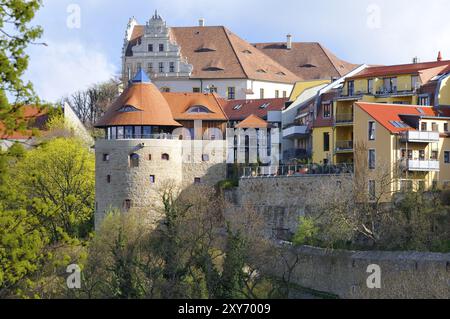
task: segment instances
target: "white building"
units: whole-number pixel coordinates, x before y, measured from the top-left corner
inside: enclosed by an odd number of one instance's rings
[[[252,45],[222,26],[204,26],[204,20],[200,20],[200,25],[195,27],[168,27],[163,19],[157,13],[144,25],[139,25],[133,17],[129,22],[126,33],[122,55],[123,59],[123,77],[125,84],[141,67],[152,78],[152,82],[163,92],[214,92],[227,99],[253,99],[287,97],[290,93],[294,83],[300,79],[299,77]]]

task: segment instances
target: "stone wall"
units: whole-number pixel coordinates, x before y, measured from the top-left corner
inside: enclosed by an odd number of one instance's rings
[[[166,139],[104,140],[98,139],[95,144],[96,162],[96,206],[95,221],[97,229],[106,214],[111,208],[123,209],[126,200],[130,200],[132,209],[146,209],[150,207],[157,207],[160,203],[159,192],[162,186],[169,181],[181,189],[188,187],[194,183],[195,178],[200,178],[200,182],[209,185],[213,185],[226,178],[226,168],[224,151],[225,141],[206,141],[193,144],[192,149],[190,141]],[[139,167],[130,167],[130,156],[133,152],[139,156]],[[169,160],[162,159],[162,154],[169,154]],[[149,216],[150,220],[156,220],[159,216]],[[208,153],[208,158],[202,158],[202,153]],[[103,159],[107,153],[108,160]],[[154,184],[150,179],[154,176]],[[110,176],[110,181],[108,184],[108,176]]]
[[[450,254],[407,252],[351,251],[329,250],[305,246],[298,248],[291,248],[290,260],[292,264],[297,256],[298,260],[292,274],[292,282],[304,287],[337,295],[341,298],[360,299],[375,299],[379,298],[394,299],[399,298],[430,299],[439,298],[446,299],[450,298]],[[370,289],[367,285],[367,279],[374,271],[367,272],[368,266],[374,264],[380,267],[381,288]],[[276,266],[272,265],[266,270],[277,276],[285,272],[285,265],[279,261]]]
[[[338,183],[351,177],[347,175],[303,175],[303,176],[248,178],[242,178],[239,182],[239,187],[227,193],[227,198],[231,205],[228,211],[229,213],[234,210],[240,210],[244,207],[251,207],[260,212],[264,219],[266,227],[266,235],[272,238],[285,239],[296,232],[299,218],[305,214],[306,206],[306,199],[310,196],[320,196],[319,190],[324,184],[333,187],[337,187]]]

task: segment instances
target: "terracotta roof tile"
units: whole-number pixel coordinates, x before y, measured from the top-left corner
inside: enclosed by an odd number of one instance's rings
[[[170,34],[171,40],[176,42],[180,46],[182,57],[186,58],[188,63],[194,66],[191,78],[247,78],[258,80],[285,83],[294,83],[300,80],[298,76],[251,45],[224,27],[222,26],[206,26],[204,27],[174,27],[170,28]],[[143,35],[144,30],[143,26],[135,26],[132,33],[131,39],[126,51],[127,56],[133,55],[131,49],[137,42],[139,37]],[[258,69],[265,69],[268,73],[257,72]],[[206,48],[210,50],[200,50]]]
[[[199,119],[204,120],[211,120],[226,121],[227,118],[221,105],[221,100],[214,94],[192,93],[162,93],[164,97],[167,101],[172,112],[173,118],[176,120],[195,120]],[[210,113],[188,113],[189,109],[195,106],[201,106],[207,109]]]
[[[243,129],[252,128],[269,128],[271,127],[269,123],[257,116],[253,114],[251,114],[244,120],[234,127],[239,128],[245,128]]]
[[[45,130],[45,125],[48,119],[47,111],[33,105],[26,105],[21,107],[23,121],[28,122],[27,129],[23,131],[6,132],[4,124],[0,122],[0,139],[22,140],[31,138],[33,136],[32,127],[41,130]]]
[[[425,106],[409,105],[387,104],[373,103],[357,102],[356,105],[358,106],[384,127],[392,133],[398,133],[404,131],[414,129],[410,127],[404,128],[400,128],[393,125],[390,121],[402,121],[400,115],[433,116],[437,116],[437,114],[432,107]]]
[[[327,79],[334,77],[341,77],[355,69],[358,65],[346,62],[338,58],[327,49],[318,43],[312,43],[294,42],[291,49],[287,49],[286,43],[274,42],[276,43],[257,43],[253,45],[276,61],[296,74],[296,75],[304,80]]]
[[[239,121],[243,120],[249,116],[253,114],[261,118],[266,119],[268,111],[280,111],[284,108],[285,104],[288,100],[287,98],[279,98],[277,99],[266,99],[244,100],[232,100],[224,101],[223,107],[225,112],[227,116],[230,120]],[[261,108],[262,105],[267,105],[267,108]]]
[[[437,61],[433,62],[428,62],[412,64],[397,65],[387,66],[383,66],[371,67],[367,68],[358,74],[348,79],[354,79],[372,77],[384,76],[406,74],[420,74],[427,70],[434,69],[434,72],[438,71],[436,75],[441,74],[450,69],[450,61]],[[425,79],[430,77],[425,75]]]

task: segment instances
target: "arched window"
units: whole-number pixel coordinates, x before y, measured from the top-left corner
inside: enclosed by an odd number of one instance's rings
[[[165,153],[164,152],[161,156],[161,159],[167,161],[169,161],[170,157],[169,154]]]
[[[188,113],[211,113],[211,111],[205,107],[200,105],[197,105],[190,107],[187,112]]]
[[[130,167],[139,167],[139,155],[135,153],[134,153],[130,155]]]

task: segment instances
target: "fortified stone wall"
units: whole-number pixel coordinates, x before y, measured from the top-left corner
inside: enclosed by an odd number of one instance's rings
[[[194,150],[190,150],[190,141],[166,139],[162,140],[155,139],[111,140],[102,140],[98,139],[95,146],[96,156],[96,212],[95,217],[96,227],[98,227],[106,214],[111,208],[125,209],[127,199],[133,209],[142,209],[158,206],[160,201],[158,194],[163,184],[170,181],[182,188],[192,185],[197,177],[201,183],[213,185],[226,178],[225,157],[221,151],[221,147],[225,145],[223,141],[205,141],[195,145]],[[139,158],[139,167],[133,167],[130,163],[130,154],[137,154]],[[214,152],[210,152],[205,146],[211,147],[212,143],[214,147]],[[153,222],[159,216],[149,216]],[[163,154],[168,154],[168,160],[163,158]],[[202,157],[205,153],[208,157]]]
[[[292,248],[291,263],[298,257],[298,261],[295,265],[292,275],[292,282],[304,287],[337,295],[341,298],[360,299],[370,299],[385,298],[389,299],[404,298],[412,298],[417,299],[428,298],[432,299],[437,298],[446,299],[450,298],[450,254],[407,252],[351,251],[329,250],[305,246],[298,248]],[[380,280],[381,288],[370,289],[367,284],[368,277],[373,274],[373,270],[367,268],[371,265],[378,265],[380,269]],[[279,261],[275,266],[271,265],[264,270],[279,276],[286,271],[286,265]]]

